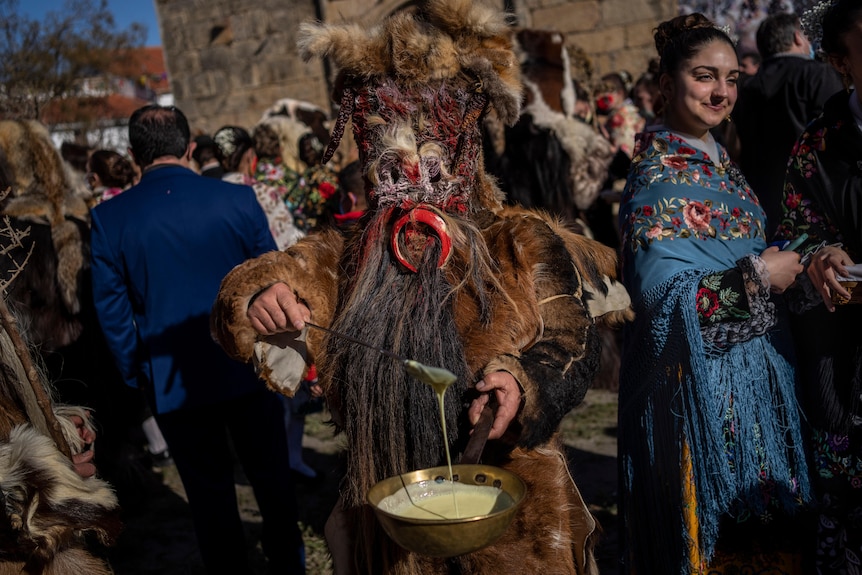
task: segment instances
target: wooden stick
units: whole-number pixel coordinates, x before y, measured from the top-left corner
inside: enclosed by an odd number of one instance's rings
[[[4,298],[0,296],[0,323],[10,339],[26,374],[29,385],[47,425],[47,432],[59,450],[71,460],[72,456],[70,447],[66,441],[59,423],[54,413],[51,400],[43,386],[41,378],[34,365],[29,350],[26,345],[18,330],[16,321],[5,302]],[[21,389],[22,397],[29,395],[26,390]],[[17,385],[24,386],[25,382],[13,382]]]

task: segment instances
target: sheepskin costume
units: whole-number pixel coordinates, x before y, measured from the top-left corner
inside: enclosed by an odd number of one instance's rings
[[[0,516],[0,575],[26,574],[37,575],[109,575],[114,572],[93,545],[111,546],[122,529],[118,500],[110,485],[96,476],[82,478],[75,471],[71,461],[52,440],[44,409],[51,409],[71,454],[78,454],[89,448],[78,434],[70,417],[78,416],[92,429],[91,419],[82,407],[39,404],[27,372],[7,332],[0,328],[0,490],[3,506]]]
[[[336,98],[341,105],[328,150],[333,151],[350,120],[366,182],[369,210],[346,232],[331,229],[310,235],[283,252],[272,252],[236,267],[224,280],[212,314],[213,335],[231,356],[254,363],[270,388],[292,396],[307,363],[315,363],[338,431],[346,434],[347,460],[339,508],[344,529],[331,544],[349,542],[348,560],[335,553],[335,572],[373,575],[595,573],[591,547],[596,528],[571,476],[557,431],[562,418],[583,399],[599,364],[598,321],[617,325],[630,317],[629,298],[615,279],[616,259],[612,250],[575,233],[547,214],[504,206],[499,188],[483,168],[481,130],[483,116],[491,110],[510,125],[518,119],[522,97],[519,71],[505,21],[499,11],[468,0],[434,0],[396,14],[370,32],[354,26],[301,25],[300,50],[305,58],[329,56],[339,70]],[[481,462],[511,470],[527,483],[527,495],[508,531],[495,543],[472,553],[448,559],[421,556],[399,547],[383,532],[366,501],[367,492],[377,481],[405,472],[445,464],[445,440],[457,460],[470,436],[467,408],[478,393],[474,386],[486,373],[509,371],[523,388],[522,408],[504,437],[487,443]],[[253,329],[246,314],[251,299],[279,280],[288,284],[311,311],[311,321],[425,365],[445,367],[459,377],[446,392],[445,418],[448,436],[442,437],[436,394],[390,357],[317,330],[261,338]]]

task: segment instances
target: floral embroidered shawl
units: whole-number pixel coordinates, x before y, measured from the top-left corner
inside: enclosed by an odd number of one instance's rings
[[[717,163],[668,130],[639,133],[635,155],[620,207],[622,277],[632,299],[637,319],[626,327],[620,381],[620,455],[623,486],[622,513],[629,555],[638,573],[688,573],[692,556],[709,561],[717,539],[719,520],[725,514],[765,513],[769,504],[790,509],[807,497],[808,488],[800,435],[792,366],[773,346],[775,331],[719,350],[701,337],[695,299],[701,277],[733,268],[739,259],[765,250],[763,209],[721,146]],[[683,466],[690,459],[695,488],[694,497],[697,531],[691,531],[684,518],[689,500],[684,495]]]

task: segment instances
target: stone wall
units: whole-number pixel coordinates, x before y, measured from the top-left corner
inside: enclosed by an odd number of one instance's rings
[[[228,123],[251,128],[264,111],[278,99],[288,97],[307,101],[330,109],[328,78],[330,74],[323,63],[316,61],[305,63],[298,57],[295,44],[298,25],[302,21],[320,19],[329,22],[355,22],[363,26],[373,26],[390,13],[411,3],[394,0],[155,0],[163,46],[176,105],[187,114],[194,130],[211,132]],[[677,0],[500,0],[501,9],[508,7],[515,14],[518,25],[561,31],[570,43],[583,48],[594,68],[594,76],[625,69],[636,78],[655,54],[651,32],[657,23],[677,13]]]
[[[647,69],[648,60],[657,56],[653,40],[653,30],[658,23],[677,14],[678,0],[520,0],[518,14],[523,20],[525,26],[542,29],[555,29],[565,34],[568,44],[581,47],[586,53],[594,67],[596,79],[605,73],[626,70],[635,78]]]

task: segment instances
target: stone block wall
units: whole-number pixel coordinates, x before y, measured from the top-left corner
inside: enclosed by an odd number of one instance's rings
[[[646,70],[649,60],[656,56],[653,40],[653,29],[662,21],[678,14],[678,0],[519,0],[518,13],[524,26],[542,29],[555,29],[565,34],[567,44],[581,47],[591,61],[596,79],[606,73],[627,70],[635,79]]]
[[[263,112],[278,99],[287,97],[308,101],[330,110],[329,71],[320,61],[302,62],[296,52],[296,33],[300,22],[317,19],[335,23],[354,22],[364,26],[372,26],[392,12],[412,3],[396,0],[155,0],[167,66],[176,104],[187,114],[193,129],[211,133],[223,125],[234,124],[249,128],[257,122]],[[517,25],[559,31],[565,35],[567,42],[582,48],[592,63],[595,78],[607,72],[627,70],[636,78],[655,54],[651,30],[661,21],[677,14],[679,0],[500,0],[501,10],[507,7],[515,14]]]

